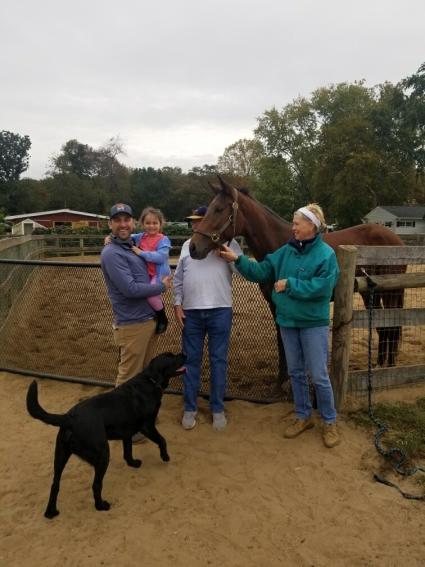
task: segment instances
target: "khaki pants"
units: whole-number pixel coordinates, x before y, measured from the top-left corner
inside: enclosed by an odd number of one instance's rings
[[[153,357],[155,349],[157,337],[155,333],[156,323],[153,319],[145,322],[114,327],[113,334],[115,343],[119,348],[119,358],[118,373],[116,381],[116,387],[133,377],[146,367]]]

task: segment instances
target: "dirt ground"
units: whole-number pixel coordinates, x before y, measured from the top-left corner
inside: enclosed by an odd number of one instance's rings
[[[171,461],[166,464],[160,460],[157,447],[150,443],[136,446],[133,452],[144,460],[142,469],[130,469],[122,460],[120,443],[111,441],[111,461],[104,481],[104,496],[112,503],[110,512],[97,512],[94,507],[91,492],[92,468],[72,456],[64,474],[58,504],[60,515],[51,521],[43,517],[52,476],[52,464],[56,429],[34,420],[26,413],[25,398],[30,378],[0,372],[0,450],[2,456],[0,466],[0,565],[4,567],[147,566],[200,567],[349,566],[398,567],[402,565],[423,566],[425,556],[425,503],[405,500],[395,490],[372,481],[372,474],[380,470],[380,460],[375,451],[372,433],[357,428],[342,415],[339,422],[343,443],[330,451],[324,447],[317,427],[294,440],[286,440],[281,436],[292,409],[288,403],[260,405],[239,401],[227,403],[229,426],[224,432],[213,432],[206,403],[202,400],[198,425],[191,431],[183,431],[179,423],[182,409],[180,396],[164,396],[158,428],[167,439]],[[39,400],[48,411],[60,413],[81,399],[99,392],[99,388],[39,379]],[[396,392],[397,400],[425,396],[425,389],[412,388]],[[403,488],[418,491],[418,486],[402,484]],[[384,396],[390,400],[395,392],[387,392]]]

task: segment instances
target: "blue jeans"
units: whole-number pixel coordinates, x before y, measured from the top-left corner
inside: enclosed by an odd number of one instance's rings
[[[291,379],[296,415],[298,419],[308,419],[312,412],[312,406],[310,398],[308,381],[306,373],[308,368],[315,389],[318,407],[322,420],[326,423],[333,423],[337,420],[332,387],[328,373],[328,342],[329,326],[307,328],[280,328],[282,338],[288,366],[288,371]]]
[[[201,369],[205,337],[208,334],[208,345],[211,375],[210,390],[210,408],[213,413],[219,413],[224,411],[224,398],[227,380],[227,358],[232,320],[232,307],[201,309],[192,309],[184,311],[185,316],[183,334],[183,349],[187,356],[185,365],[186,369],[184,380],[184,411],[197,411],[197,399],[200,385]]]

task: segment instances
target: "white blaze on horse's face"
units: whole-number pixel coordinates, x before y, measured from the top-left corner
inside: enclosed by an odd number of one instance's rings
[[[294,215],[293,219],[292,228],[293,233],[295,238],[300,241],[309,239],[313,238],[316,234],[316,230],[315,226],[312,222],[305,218],[300,215]]]

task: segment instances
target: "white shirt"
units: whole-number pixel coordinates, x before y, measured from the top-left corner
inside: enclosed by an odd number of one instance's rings
[[[199,260],[191,258],[189,251],[190,239],[183,243],[178,264],[173,278],[174,300],[174,305],[182,305],[184,309],[207,309],[232,306],[232,273],[237,272],[233,264],[228,263],[217,255],[215,251],[211,251],[206,258]],[[237,241],[232,240],[229,246],[238,256],[243,253]]]

